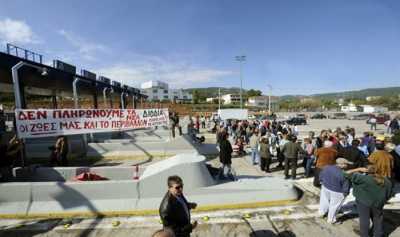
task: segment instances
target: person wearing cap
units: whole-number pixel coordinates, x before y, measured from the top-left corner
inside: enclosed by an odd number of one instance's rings
[[[377,172],[377,166],[371,165],[366,168],[362,167],[347,171],[346,172],[345,176],[351,183],[353,190],[353,195],[355,198],[359,217],[360,235],[362,237],[369,237],[370,225],[370,219],[372,219],[373,227],[373,237],[379,237],[384,236],[383,227],[383,207],[393,194],[392,191],[392,183],[388,178],[381,175]],[[366,173],[367,175],[361,173]]]
[[[338,155],[338,152],[333,148],[333,144],[331,141],[327,140],[325,141],[324,142],[324,147],[316,150],[315,155],[316,159],[316,163],[314,173],[314,181],[313,183],[315,187],[320,187],[319,176],[319,174],[325,166],[329,165],[333,165],[336,164],[336,159]]]
[[[338,158],[336,161],[336,165],[328,165],[320,172],[319,179],[322,186],[320,195],[319,214],[321,217],[328,213],[327,220],[328,223],[332,224],[336,223],[336,216],[342,205],[345,198],[349,193],[350,187],[350,183],[345,177],[343,170],[353,163],[343,158]]]
[[[375,146],[376,150],[368,157],[369,164],[370,163],[376,166],[376,171],[380,176],[391,178],[394,165],[394,160],[392,156],[389,152],[385,151],[385,143],[384,141],[385,137],[383,136],[378,136],[376,139]]]

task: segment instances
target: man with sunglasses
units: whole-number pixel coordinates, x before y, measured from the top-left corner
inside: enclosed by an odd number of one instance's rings
[[[190,210],[196,208],[197,204],[188,202],[183,194],[183,183],[182,179],[178,176],[170,176],[167,181],[168,185],[168,191],[165,195],[160,205],[159,211],[163,226],[172,229],[177,237],[189,237],[192,230],[197,227],[197,221],[190,223]]]

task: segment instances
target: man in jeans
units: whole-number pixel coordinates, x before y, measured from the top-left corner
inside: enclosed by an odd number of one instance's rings
[[[284,154],[285,158],[285,172],[284,170],[285,175],[285,179],[289,179],[289,165],[291,168],[292,179],[296,179],[296,172],[297,168],[298,154],[301,153],[305,154],[305,152],[302,148],[300,144],[295,141],[297,141],[297,137],[293,135],[289,137],[289,142],[288,142],[284,145],[282,151],[280,151]]]
[[[258,150],[259,142],[258,130],[256,129],[254,129],[252,136],[251,135],[249,144],[250,142],[251,151],[252,163],[253,165],[257,165],[259,161],[259,154]]]
[[[371,117],[368,122],[369,122],[370,126],[371,126],[370,130],[376,130],[377,120],[375,117]]]

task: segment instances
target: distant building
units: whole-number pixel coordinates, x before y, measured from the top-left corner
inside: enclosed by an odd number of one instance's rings
[[[388,108],[386,107],[378,106],[364,105],[360,105],[361,109],[362,107],[362,112],[367,113],[383,113],[388,112]]]
[[[218,97],[208,97],[210,98],[206,98],[206,102],[209,103],[218,103],[219,99]],[[223,101],[221,98],[221,103],[223,103]]]
[[[302,103],[312,102],[316,100],[315,99],[311,97],[304,97],[306,98],[301,98],[300,101]]]
[[[340,99],[336,99],[335,102],[338,103],[339,106],[342,106],[344,103],[344,98],[338,98]]]
[[[219,98],[210,97],[208,98],[206,98],[206,102],[209,103],[213,103],[214,100]]]
[[[227,104],[225,105],[232,104],[240,104],[240,95],[238,94],[225,94],[227,95],[222,95],[221,98],[223,100],[223,104]],[[243,102],[245,102],[244,99]]]
[[[249,97],[247,102],[246,105],[246,106],[250,106],[259,107],[268,108],[269,102],[269,96],[256,96],[252,97]],[[278,98],[276,97],[271,96],[271,110],[273,111],[277,111],[279,108],[277,101],[278,101]]]
[[[148,96],[148,100],[155,101],[161,101],[165,100],[174,101],[190,101],[192,100],[192,96],[190,93],[186,92],[182,89],[170,89],[168,84],[164,82],[158,81],[149,81],[141,84],[141,89],[142,93]]]
[[[351,103],[350,103],[346,106],[341,106],[341,112],[359,112],[360,110],[360,108],[355,105]]]
[[[366,99],[366,101],[371,101],[376,100],[381,98],[381,96],[367,96]]]

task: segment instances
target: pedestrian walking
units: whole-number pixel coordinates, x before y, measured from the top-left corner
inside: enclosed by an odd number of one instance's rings
[[[377,121],[377,120],[373,115],[368,121],[368,122],[370,125],[370,130],[372,130],[376,131]]]
[[[207,128],[206,127],[206,119],[203,114],[200,119],[201,123],[202,130],[203,129]]]
[[[164,228],[171,228],[173,231],[176,237],[190,237],[190,233],[197,227],[197,221],[190,223],[191,217],[190,210],[197,207],[197,203],[192,203],[187,201],[183,193],[183,183],[182,179],[178,176],[169,176],[167,182],[168,190],[161,202],[159,209],[159,212]]]

